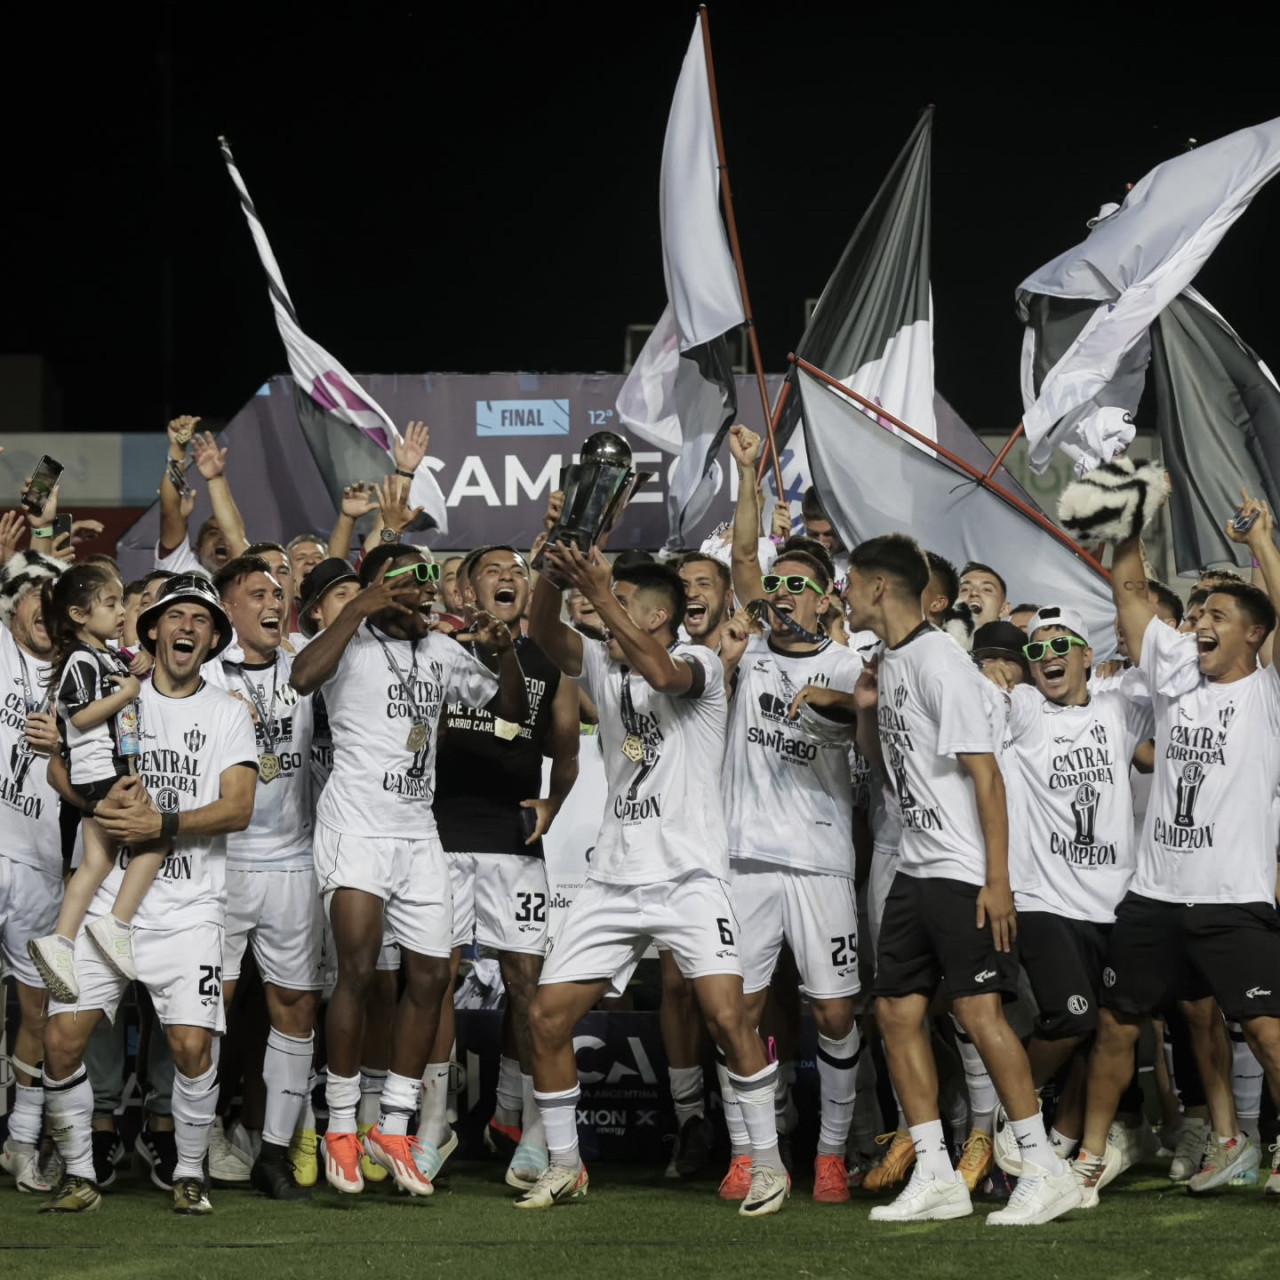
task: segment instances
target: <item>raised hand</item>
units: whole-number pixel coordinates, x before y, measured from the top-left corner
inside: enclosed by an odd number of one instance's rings
[[[740,661],[753,631],[745,611],[738,611],[723,624],[720,631],[720,657],[727,668],[734,668]]]
[[[16,553],[18,544],[27,527],[26,521],[21,513],[14,511],[8,511],[0,515],[0,565],[4,564]]]
[[[1252,498],[1242,486],[1241,492],[1243,501],[1240,510],[1227,524],[1225,530],[1227,535],[1231,540],[1254,548],[1260,543],[1272,543],[1274,539],[1274,518],[1267,503],[1263,500]],[[1249,521],[1252,517],[1252,523],[1248,529],[1241,533],[1235,526],[1235,520]]]
[[[423,508],[409,508],[407,500],[409,489],[409,481],[401,477],[384,477],[382,484],[373,486],[383,525],[400,535],[422,514]]]
[[[219,448],[212,434],[207,432],[202,435],[197,434],[192,437],[192,450],[195,463],[200,473],[207,482],[225,474],[227,447]]]
[[[858,711],[876,710],[878,703],[878,673],[880,658],[877,654],[864,667],[854,688],[854,702]]]
[[[191,439],[196,427],[200,421],[199,417],[187,415],[180,415],[168,423],[167,432],[173,456],[178,457],[184,457],[186,447]]]
[[[376,486],[365,482],[358,482],[348,486],[344,490],[341,510],[343,515],[353,519],[358,519],[377,508],[378,500]]]
[[[760,436],[743,425],[737,424],[730,428],[729,437],[730,451],[736,462],[744,469],[755,466],[760,450],[761,441]]]
[[[565,497],[563,490],[554,490],[549,494],[547,507],[543,517],[543,525],[548,534],[562,515]]]
[[[554,578],[579,590],[594,603],[610,594],[612,580],[611,566],[601,553],[598,546],[592,546],[589,559],[575,544],[559,542],[547,545],[545,554],[552,571]]]
[[[503,652],[511,648],[514,642],[511,632],[507,624],[497,619],[487,612],[469,604],[464,606],[466,616],[471,625],[470,635],[474,641],[494,647],[498,652]]]
[[[403,437],[396,444],[393,450],[393,456],[397,469],[411,473],[415,471],[427,453],[429,445],[429,430],[424,421],[408,423]]]

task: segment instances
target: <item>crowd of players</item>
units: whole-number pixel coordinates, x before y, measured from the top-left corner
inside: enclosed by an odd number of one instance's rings
[[[424,1196],[459,1142],[447,1116],[459,955],[473,940],[496,953],[506,999],[496,1110],[486,1129],[523,1210],[584,1196],[589,1178],[578,1151],[574,1027],[585,1013],[623,991],[651,943],[662,963],[662,1027],[677,1128],[670,1177],[703,1169],[715,1145],[701,1062],[705,1035],[713,1044],[731,1155],[718,1193],[748,1217],[777,1213],[788,1199],[789,1053],[768,1054],[760,1027],[789,1024],[802,994],[816,1022],[820,1117],[812,1196],[825,1204],[896,1190],[870,1212],[878,1222],[967,1216],[974,1191],[1004,1189],[989,1225],[1036,1225],[1097,1202],[1114,1176],[1164,1143],[1172,1178],[1197,1193],[1259,1178],[1261,1082],[1280,1100],[1280,925],[1275,908],[1280,691],[1270,657],[1280,579],[1271,512],[1248,497],[1231,535],[1253,553],[1255,586],[1226,571],[1205,576],[1187,606],[1149,574],[1136,538],[1112,549],[1120,661],[1096,665],[1085,620],[1063,601],[1013,606],[1000,574],[889,534],[845,551],[810,492],[799,538],[784,507],[762,531],[755,434],[735,426],[730,442],[740,481],[732,527],[671,563],[568,546],[485,547],[443,563],[401,539],[416,517],[405,495],[430,441],[412,424],[383,483],[350,486],[333,534],[251,544],[224,475],[226,451],[184,418],[170,424],[156,571],[124,586],[105,557],[81,563],[51,539],[54,509],[1,519],[0,953],[21,1005],[4,1167],[52,1213],[96,1210],[124,1152],[114,1129],[124,1050],[111,1026],[130,980],[155,1013],[145,1069],[151,1088],[139,1149],[180,1213],[210,1213],[209,1180],[247,1182],[275,1200],[306,1199],[321,1174],[344,1195],[389,1178],[410,1195]],[[600,826],[581,888],[550,945],[543,839],[578,781],[580,752],[600,754]],[[222,1124],[237,1073],[218,1049],[246,970],[260,976],[267,1025],[238,1052],[261,1061],[261,1120],[232,1139]],[[1157,1028],[1165,1124],[1157,1137],[1144,1116],[1134,1052],[1145,1026]],[[91,880],[83,924],[63,900],[64,868],[104,848],[109,872]],[[203,476],[215,515],[189,539],[188,465]],[[321,1057],[327,1118],[320,1138],[310,1096]],[[1024,1039],[1005,1016],[1012,1000],[1034,1016]],[[374,518],[352,567],[355,522]]]

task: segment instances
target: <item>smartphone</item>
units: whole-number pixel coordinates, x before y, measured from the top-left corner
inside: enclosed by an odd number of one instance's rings
[[[171,482],[181,498],[190,491],[190,487],[185,480],[185,469],[182,463],[170,457],[167,464],[167,473]]]
[[[73,516],[69,513],[60,513],[54,517],[53,526],[53,541],[55,545],[59,537],[65,534],[68,539],[68,546],[70,546],[70,537],[72,530]]]
[[[58,481],[63,471],[63,465],[46,454],[41,457],[20,500],[22,506],[33,514],[38,515],[44,510],[49,494]]]
[[[1250,530],[1261,512],[1255,511],[1246,517],[1243,513],[1244,509],[1240,507],[1237,511],[1231,523],[1234,531],[1239,534],[1244,535]]]

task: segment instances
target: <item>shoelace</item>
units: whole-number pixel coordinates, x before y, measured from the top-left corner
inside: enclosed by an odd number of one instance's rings
[[[1220,1159],[1227,1159],[1234,1143],[1220,1144],[1214,1131],[1211,1129],[1205,1143],[1204,1153],[1202,1161],[1202,1170],[1218,1168]]]
[[[203,1189],[200,1183],[194,1179],[183,1179],[180,1185],[180,1196],[189,1203],[198,1204],[203,1197]]]
[[[1009,1207],[1019,1207],[1026,1201],[1032,1197],[1037,1189],[1041,1180],[1039,1177],[1024,1175],[1018,1179],[1014,1190],[1010,1197]]]
[[[1085,1162],[1081,1166],[1083,1176],[1082,1181],[1087,1188],[1095,1187],[1104,1171],[1104,1157],[1098,1157]],[[1019,1188],[1024,1180],[1020,1179],[1018,1184]]]

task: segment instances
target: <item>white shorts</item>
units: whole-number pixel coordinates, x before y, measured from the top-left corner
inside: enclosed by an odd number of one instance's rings
[[[878,941],[887,898],[899,866],[898,847],[887,848],[877,843],[874,847],[869,871],[867,893],[867,913],[869,928],[869,947],[873,963],[878,950]]]
[[[384,938],[416,954],[448,958],[452,947],[452,900],[446,856],[436,834],[417,840],[345,834],[316,822],[313,849],[317,877],[328,916],[334,892],[341,888],[357,889],[383,899]]]
[[[225,982],[239,980],[245,950],[250,944],[262,980],[290,991],[320,990],[323,985],[325,929],[319,891],[313,869],[287,870],[266,868],[256,871],[228,868],[226,872],[227,914],[225,928],[223,975]]]
[[[337,979],[337,955],[330,922],[322,906],[321,919],[323,931],[323,970],[321,982],[322,999],[327,1001],[332,995]],[[382,944],[375,966],[378,971],[398,973],[401,966],[400,948],[384,933]]]
[[[762,992],[770,983],[784,939],[791,948],[801,980],[801,990],[812,1000],[850,997],[859,992],[856,897],[853,878],[807,872],[750,860],[734,859],[731,863],[730,889],[743,930],[741,944],[745,993]]]
[[[548,935],[547,910],[549,896],[545,862],[533,856],[486,853],[449,853],[448,857],[453,898],[453,947],[465,947],[473,940],[499,951],[545,955]]]
[[[31,939],[46,936],[54,931],[63,895],[62,879],[27,864],[14,861],[0,854],[0,978],[12,975],[19,983],[39,989],[43,989],[43,981],[28,955],[27,944]]]
[[[161,1025],[203,1027],[221,1035],[225,1028],[222,994],[222,958],[223,930],[220,925],[202,923],[171,931],[133,929],[132,944],[138,980],[150,994]],[[128,983],[107,965],[82,926],[75,942],[75,968],[81,994],[74,1004],[64,1004],[50,998],[49,1015],[100,1010],[114,1023],[116,1011]],[[98,917],[87,916],[86,924]]]
[[[673,953],[681,973],[688,979],[720,974],[741,975],[738,921],[725,883],[706,872],[694,872],[676,880],[641,886],[613,885],[589,879],[570,906],[552,945],[540,979],[541,985],[608,979],[615,994],[622,995],[637,964],[650,942]]]

